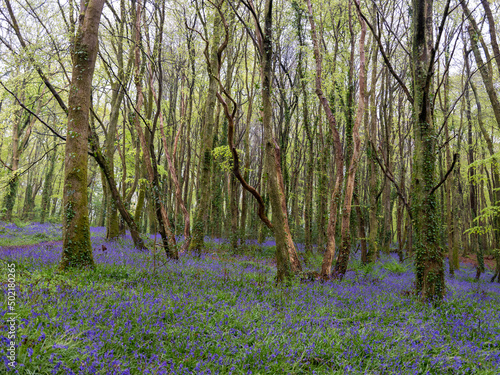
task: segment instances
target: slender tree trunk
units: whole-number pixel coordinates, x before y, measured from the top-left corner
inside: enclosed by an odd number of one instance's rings
[[[474,223],[474,221],[478,215],[478,201],[475,178],[476,172],[476,168],[470,165],[474,163],[474,151],[472,127],[472,119],[469,84],[466,84],[464,98],[466,107],[465,112],[467,123],[467,138],[468,142],[467,146],[467,157],[469,166],[468,170],[469,188],[469,200],[471,216],[470,226],[479,225]],[[472,250],[476,255],[479,266],[477,267],[476,280],[478,280],[482,272],[484,272],[484,263],[481,246],[479,246],[479,234],[473,233],[469,235]],[[470,76],[470,70],[468,62],[468,57],[467,53],[465,57],[466,63],[467,76]],[[481,260],[483,260],[482,267],[481,266]]]
[[[250,151],[250,140],[251,120],[253,111],[254,91],[254,84],[256,68],[256,60],[254,64],[251,77],[250,86],[248,86],[248,76],[245,81],[247,84],[246,90],[248,94],[248,104],[246,122],[246,128],[244,142],[245,168],[244,166],[243,176],[246,182],[248,181],[250,173],[250,162],[251,158]],[[246,240],[247,234],[246,224],[247,220],[248,202],[247,195],[245,189],[242,189],[241,200],[241,208],[240,235],[242,241]],[[247,59],[245,59],[245,64],[247,64]],[[247,73],[248,69],[246,69]]]
[[[330,213],[327,230],[327,244],[323,259],[321,270],[321,276],[325,279],[330,278],[332,264],[335,253],[335,230],[337,217],[337,213],[341,198],[341,194],[343,178],[344,158],[342,148],[342,144],[337,127],[336,119],[331,109],[328,101],[322,90],[322,60],[316,28],[313,16],[313,11],[311,1],[307,0],[308,9],[314,50],[314,55],[316,63],[316,76],[315,80],[316,86],[316,93],[321,105],[325,111],[332,135],[335,151],[335,157],[336,169],[335,182],[330,203]]]
[[[368,261],[372,262],[377,259],[379,254],[378,237],[378,220],[377,215],[378,207],[377,203],[378,185],[378,178],[379,172],[373,152],[375,152],[375,147],[367,147],[367,153],[369,173],[369,236],[368,240],[369,246]],[[377,126],[376,103],[377,66],[377,54],[378,48],[375,47],[372,57],[372,66],[370,94],[370,106],[369,110],[370,114],[370,122],[369,139],[372,146],[377,145]]]
[[[366,231],[365,227],[366,227],[364,215],[362,211],[359,199],[357,189],[358,191],[358,184],[356,184],[353,199],[354,199],[354,203],[356,207],[356,211],[358,218],[359,223],[358,226],[358,236],[360,240],[361,248],[361,260],[363,264],[368,263],[368,253],[366,237]]]
[[[261,62],[261,77],[263,117],[262,121],[264,130],[265,173],[267,174],[267,178],[269,191],[269,198],[272,210],[272,214],[273,230],[276,242],[277,276],[277,282],[288,280],[295,274],[301,270],[301,265],[292,238],[289,227],[286,206],[286,201],[284,185],[280,165],[279,147],[273,135],[272,122],[272,100],[271,96],[272,78],[272,60],[273,56],[272,41],[272,0],[266,0],[264,14],[264,32],[261,36],[261,44],[260,48]]]
[[[231,172],[229,175],[229,211],[231,226],[230,237],[231,243],[231,247],[235,253],[238,248],[238,239],[239,235],[238,224],[239,213],[238,206],[238,188],[239,184],[235,176]]]
[[[480,33],[479,28],[468,8],[465,2],[460,2],[469,22],[468,31],[470,38],[471,45],[475,60],[481,75],[483,83],[489,98],[496,122],[500,125],[500,103],[497,92],[494,86],[493,77],[493,71],[491,58],[488,50]],[[486,62],[483,62],[481,51],[479,49],[478,40],[481,44],[486,58]]]
[[[366,24],[360,16],[361,32],[359,43],[360,64],[359,71],[359,101],[355,120],[352,131],[352,141],[353,147],[349,167],[346,178],[346,189],[344,197],[344,203],[342,211],[341,243],[339,251],[339,257],[335,267],[334,274],[341,279],[346,272],[349,259],[351,243],[350,224],[350,218],[356,173],[359,162],[361,142],[359,135],[359,129],[364,116],[366,76],[365,67],[365,46]],[[340,170],[338,174],[342,173]]]
[[[383,89],[383,96],[382,105],[380,106],[381,118],[383,119],[382,124],[383,149],[384,159],[388,170],[392,171],[392,147],[391,143],[392,123],[392,103],[393,99],[392,92],[390,89],[389,73],[387,69],[384,69],[382,91]],[[392,235],[392,221],[391,198],[391,182],[386,175],[382,194],[383,214],[382,236],[381,240],[382,250],[384,253],[389,254]]]
[[[448,238],[448,252],[449,274],[453,277],[456,269],[458,268],[458,248],[455,242],[455,231],[459,228],[455,228],[452,210],[453,188],[453,182],[452,178],[448,178],[445,182],[446,217],[446,222]],[[446,146],[445,153],[446,151],[446,164],[447,168],[450,168],[452,164],[452,160],[450,146],[450,136],[448,123],[448,119],[445,119],[444,127]],[[444,101],[443,116],[446,118],[449,114],[449,74],[447,71],[444,82]],[[449,52],[447,49],[445,57],[445,65],[447,65],[449,60]]]
[[[397,207],[397,231],[398,251],[399,259],[401,262],[404,260],[404,256],[403,252],[405,244],[405,238],[403,235],[403,230],[402,228],[405,216],[405,208],[403,200],[401,197],[399,197]],[[405,192],[406,186],[406,169],[405,146],[405,140],[403,134],[403,125],[400,120],[398,128],[399,143],[400,163],[400,188],[402,192]],[[404,98],[400,94],[399,101],[399,107],[398,109],[400,118],[404,113],[404,107],[403,103]],[[409,253],[408,249],[406,253]],[[408,233],[408,230],[405,231]]]
[[[41,213],[40,222],[43,224],[45,221],[47,214],[50,210],[50,198],[52,194],[54,173],[56,163],[57,159],[57,145],[52,152],[50,159],[48,170],[45,179],[43,189],[41,207]]]
[[[214,115],[214,111],[216,107],[216,95],[218,82],[216,77],[219,62],[217,56],[217,51],[219,47],[221,28],[221,21],[219,13],[216,11],[213,23],[213,35],[210,48],[210,61],[207,65],[207,70],[209,77],[209,85],[208,92],[205,104],[205,110],[202,129],[202,138],[200,146],[200,162],[198,174],[198,184],[196,194],[196,209],[193,222],[192,237],[189,249],[200,253],[205,249],[204,237],[210,209],[212,160],[213,136],[216,125]]]
[[[139,0],[136,5],[134,35],[135,39],[135,80],[137,96],[136,109],[137,112],[134,121],[134,126],[141,144],[147,173],[151,187],[155,210],[161,237],[166,256],[173,259],[178,259],[175,237],[170,230],[170,223],[162,199],[156,163],[156,159],[154,156],[154,146],[153,133],[150,133],[150,142],[148,143],[140,123],[140,119],[138,114],[143,106],[144,98],[142,87],[141,60],[141,35],[141,19],[142,5]],[[158,107],[157,111],[162,110]],[[152,94],[150,99],[152,101]]]
[[[121,89],[119,84],[115,84],[111,101],[112,106],[106,141],[106,160],[109,166],[109,171],[114,179],[114,157],[118,118],[121,102],[122,93],[123,89]],[[106,185],[106,194],[109,195],[109,203],[107,206],[107,212],[106,216],[107,220],[106,229],[107,229],[106,238],[111,239],[117,238],[120,235],[118,213],[115,201],[109,192],[109,187]]]
[[[304,203],[304,227],[305,251],[307,256],[312,255],[312,240],[313,230],[312,226],[313,212],[313,190],[314,168],[314,144],[313,133],[311,128],[309,112],[308,93],[305,80],[306,66],[304,66],[303,49],[305,46],[305,36],[303,35],[302,14],[302,10],[297,9],[296,14],[298,26],[298,32],[299,44],[301,48],[299,51],[298,72],[301,80],[301,87],[303,101],[302,108],[303,122],[307,140],[307,149],[306,153]]]
[[[15,204],[15,200],[17,196],[17,191],[19,183],[19,177],[18,173],[19,165],[19,121],[13,121],[12,138],[12,158],[10,170],[11,170],[11,176],[8,181],[7,188],[7,192],[4,197],[3,204],[4,213],[3,220],[10,222],[12,221],[13,209]]]
[[[109,166],[107,165],[107,161],[102,154],[98,144],[98,137],[92,128],[91,137],[91,145],[94,157],[107,181],[107,185],[110,191],[110,196],[114,198],[115,204],[123,219],[128,225],[135,247],[142,250],[146,248],[144,243],[140,235],[140,231],[136,223],[126,208],[122,200],[112,173],[110,173]]]

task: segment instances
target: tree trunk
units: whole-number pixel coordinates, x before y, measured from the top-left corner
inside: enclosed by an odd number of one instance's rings
[[[63,253],[60,268],[64,270],[75,267],[79,268],[94,267],[90,237],[87,195],[87,180],[89,121],[89,116],[92,82],[98,46],[98,31],[104,0],[91,0],[87,3],[82,3],[78,28],[74,41],[72,53],[73,69],[68,104],[68,125],[65,155],[65,172],[64,177],[63,200],[64,213],[63,218]]]
[[[411,201],[414,239],[413,244],[416,256],[415,261],[416,289],[423,300],[430,301],[443,298],[445,291],[443,255],[438,242],[436,200],[433,190],[435,182],[436,156],[435,147],[435,134],[431,104],[431,87],[433,36],[432,8],[433,0],[413,0],[413,45],[412,49],[413,67],[413,105],[414,127],[414,159],[412,175],[412,197]]]
[[[15,200],[17,196],[17,191],[19,183],[19,177],[18,173],[19,165],[19,121],[13,121],[12,140],[12,158],[10,170],[11,170],[11,176],[8,181],[7,186],[7,192],[4,197],[3,202],[3,209],[4,211],[3,220],[10,222],[12,221],[13,209],[15,204]]]
[[[286,208],[286,203],[284,185],[280,165],[279,147],[273,136],[272,121],[272,99],[271,95],[272,79],[272,59],[273,55],[272,46],[272,0],[266,0],[264,14],[264,32],[261,36],[260,54],[261,58],[261,84],[263,125],[264,131],[265,172],[267,177],[269,192],[269,198],[272,210],[272,214],[273,230],[276,242],[277,278],[278,282],[289,280],[299,271],[301,271],[301,265],[290,232]]]
[[[365,61],[365,46],[366,24],[360,16],[361,29],[361,33],[359,41],[360,64],[359,69],[359,98],[356,116],[352,130],[352,152],[346,178],[346,188],[344,196],[344,203],[342,211],[341,243],[339,251],[339,257],[334,269],[334,273],[337,278],[341,279],[346,272],[349,259],[351,243],[350,224],[350,216],[352,205],[352,199],[354,194],[356,173],[359,162],[361,143],[359,133],[359,129],[363,119],[364,113],[366,89],[365,91],[366,82]],[[343,171],[337,171],[339,175]]]
[[[311,1],[307,0],[310,24],[314,50],[314,55],[316,63],[316,75],[315,79],[316,89],[316,93],[321,105],[325,111],[332,135],[335,151],[335,157],[336,171],[335,182],[330,203],[330,213],[327,230],[327,244],[323,259],[321,270],[321,276],[325,279],[330,278],[332,264],[335,253],[335,230],[337,219],[337,213],[341,197],[342,184],[343,178],[344,158],[342,149],[342,144],[337,127],[336,119],[331,109],[328,101],[322,90],[322,60],[316,28],[313,16],[313,11]]]
[[[474,148],[473,144],[472,121],[471,106],[469,88],[469,84],[466,84],[464,97],[466,108],[465,112],[467,123],[467,138],[468,142],[467,146],[467,157],[469,166],[468,170],[469,188],[469,201],[471,213],[470,227],[480,224],[474,222],[474,221],[478,215],[478,201],[475,177],[476,173],[476,167],[470,166],[474,161]],[[471,233],[469,236],[472,250],[476,255],[479,266],[477,267],[476,280],[478,280],[482,272],[484,272],[484,259],[481,266],[480,258],[483,259],[481,246],[479,246],[479,235],[476,233]],[[468,55],[465,56],[468,77],[470,75],[470,71],[468,63]]]
[[[454,188],[452,179],[448,178],[445,183],[446,218],[446,222],[448,237],[448,259],[450,276],[454,276],[455,271],[458,267],[458,248],[455,242],[455,232],[459,228],[455,228],[452,211],[452,203],[453,195],[452,193]],[[449,109],[449,73],[447,70],[444,82],[444,102],[443,115],[445,118],[444,127],[446,146],[445,153],[446,151],[446,164],[448,170],[451,167],[452,161],[450,146],[450,136],[448,123]],[[448,65],[449,57],[449,52],[447,49],[445,56],[445,65]]]
[[[207,65],[207,70],[209,77],[209,86],[206,100],[202,131],[202,138],[200,146],[200,162],[198,174],[198,184],[196,194],[196,209],[193,222],[192,237],[189,249],[200,253],[205,250],[204,238],[206,234],[205,230],[209,218],[211,190],[212,154],[214,129],[216,125],[214,117],[214,111],[216,107],[216,95],[218,83],[216,77],[219,62],[217,56],[217,52],[219,45],[221,30],[221,21],[219,13],[216,11],[213,23],[213,37],[211,41],[210,56],[210,61]]]
[[[134,121],[134,125],[142,148],[146,170],[151,187],[155,211],[161,237],[166,256],[173,259],[178,259],[175,237],[170,230],[170,223],[162,199],[156,163],[156,159],[154,156],[154,134],[151,130],[148,144],[140,122],[140,118],[138,114],[143,106],[144,98],[142,87],[141,60],[141,18],[142,4],[138,0],[135,15],[134,35],[135,41],[135,80],[137,96],[136,107],[136,113]],[[156,109],[161,112],[161,107]]]
[[[378,177],[379,173],[374,154],[375,150],[375,147],[367,147],[367,155],[369,166],[369,222],[369,236],[368,240],[369,246],[368,261],[371,262],[375,261],[378,257],[379,253],[378,238],[378,220],[377,215],[378,207],[377,203],[378,185]],[[375,47],[372,57],[372,69],[370,93],[370,106],[369,110],[370,114],[370,122],[369,139],[372,146],[377,145],[377,126],[376,103],[377,64],[377,54],[378,48]]]
[[[493,77],[492,59],[480,33],[479,28],[468,8],[465,2],[460,2],[470,24],[467,29],[470,36],[471,47],[479,70],[487,93],[490,100],[491,105],[497,124],[500,124],[500,102],[498,98],[497,91],[494,86]],[[478,40],[481,42],[486,59],[486,63],[484,63],[478,44]]]
[[[109,168],[109,172],[114,180],[114,157],[117,125],[121,101],[121,97],[123,97],[122,90],[118,84],[115,84],[112,96],[111,105],[112,106],[111,111],[110,118],[106,140],[106,158]],[[117,209],[115,199],[110,195],[109,203],[107,206],[107,212],[106,217],[107,221],[106,228],[107,229],[106,236],[107,239],[114,239],[118,237],[120,233],[119,226],[119,222]],[[109,187],[107,185],[105,189],[109,191]]]
[[[40,222],[43,224],[45,221],[47,214],[50,210],[50,198],[52,194],[53,188],[53,181],[55,166],[57,158],[57,145],[52,152],[50,159],[48,170],[45,178],[42,195],[41,209],[41,213]]]

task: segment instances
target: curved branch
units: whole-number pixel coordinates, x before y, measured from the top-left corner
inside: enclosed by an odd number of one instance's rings
[[[369,140],[371,147],[372,145],[373,151],[373,155],[382,170],[384,174],[394,185],[399,196],[403,202],[407,209],[407,211],[411,219],[411,211],[410,206],[407,201],[405,196],[401,190],[394,177],[392,174],[381,161],[377,154],[377,151],[374,144],[372,140]]]
[[[447,172],[441,181],[430,191],[429,196],[430,196],[445,182],[449,175],[452,171],[458,159],[458,153],[455,153],[453,157],[453,161],[452,164]]]
[[[216,94],[219,101],[223,107],[225,115],[228,120],[228,134],[227,134],[229,146],[233,157],[233,171],[232,171],[236,178],[240,181],[241,185],[255,197],[258,203],[258,214],[260,218],[269,229],[273,228],[272,224],[265,214],[265,205],[263,199],[254,187],[250,186],[241,175],[239,168],[239,158],[233,141],[234,133],[234,116],[229,113],[229,109],[227,104],[224,100],[218,91]],[[231,98],[230,98],[233,102],[235,101]],[[234,108],[232,113],[234,114]],[[226,96],[228,94],[225,92]]]

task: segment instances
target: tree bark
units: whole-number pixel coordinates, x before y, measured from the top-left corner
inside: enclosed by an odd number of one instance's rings
[[[50,198],[52,194],[53,188],[53,182],[55,166],[57,158],[57,145],[53,150],[50,159],[48,170],[46,174],[43,189],[42,195],[41,210],[40,222],[43,224],[45,221],[47,215],[50,210]]]
[[[359,162],[361,142],[359,134],[359,130],[364,114],[366,89],[365,54],[365,45],[366,25],[363,19],[359,17],[361,28],[359,43],[360,64],[359,69],[359,98],[356,116],[352,130],[352,152],[346,178],[346,188],[342,213],[341,239],[341,243],[339,251],[339,257],[334,270],[334,273],[337,278],[341,279],[346,272],[349,259],[351,243],[350,224],[350,218],[352,203],[356,173]],[[338,175],[343,172],[337,171]]]
[[[221,28],[221,19],[217,10],[213,22],[213,36],[211,41],[209,61],[207,61],[207,71],[209,78],[209,86],[205,106],[202,130],[202,138],[200,146],[200,161],[198,173],[198,182],[196,194],[196,209],[193,222],[192,235],[191,241],[189,249],[200,253],[205,250],[204,238],[206,234],[206,226],[210,209],[212,160],[213,138],[214,129],[216,125],[214,117],[214,111],[216,107],[216,97],[218,81],[216,76],[219,69],[219,62],[217,56],[217,52],[219,47]]]
[[[336,174],[334,187],[330,203],[330,213],[327,230],[327,244],[323,259],[321,270],[321,276],[325,279],[329,279],[331,274],[331,269],[333,260],[335,253],[335,230],[337,218],[337,213],[341,198],[341,194],[343,177],[344,160],[342,144],[338,130],[335,116],[332,111],[329,103],[322,89],[322,60],[316,28],[313,16],[313,12],[311,0],[307,0],[308,9],[312,35],[314,52],[314,56],[316,63],[316,75],[315,80],[316,90],[316,94],[326,114],[332,135],[335,151]]]
[[[377,213],[378,207],[377,203],[378,185],[378,169],[376,163],[375,157],[373,154],[375,151],[374,147],[367,147],[367,155],[369,166],[369,216],[368,261],[370,262],[375,261],[378,257],[379,252],[378,239],[378,222]],[[370,115],[370,124],[369,137],[371,145],[377,145],[377,126],[376,103],[377,64],[377,56],[378,48],[375,46],[372,58],[372,68],[370,94],[370,105],[369,109]]]
[[[433,0],[413,0],[412,4],[413,12],[413,46],[412,50],[413,66],[413,84],[414,148],[414,159],[412,175],[412,197],[411,202],[414,239],[413,244],[416,256],[415,261],[416,289],[424,301],[441,300],[445,292],[443,254],[438,241],[436,199],[432,191],[434,187],[436,163],[435,142],[435,132],[431,104],[431,80],[433,69],[433,25],[432,16]]]
[[[65,166],[63,196],[63,253],[60,268],[64,270],[74,268],[94,267],[90,237],[87,195],[87,180],[89,121],[89,114],[93,76],[98,46],[98,29],[105,0],[91,0],[87,3],[82,3],[78,28],[74,41],[72,51],[73,69],[68,102],[68,125],[65,155]]]
[[[153,132],[150,133],[150,142],[148,143],[140,123],[140,114],[144,101],[144,97],[142,87],[141,60],[141,19],[142,5],[139,0],[136,7],[134,31],[135,45],[135,81],[137,96],[134,124],[136,130],[140,141],[144,157],[144,161],[148,177],[151,187],[155,211],[161,237],[166,256],[173,259],[178,259],[178,255],[175,237],[170,229],[170,224],[165,207],[162,200],[162,196],[160,189],[156,160],[154,156],[154,151]],[[156,109],[161,112],[161,107]]]

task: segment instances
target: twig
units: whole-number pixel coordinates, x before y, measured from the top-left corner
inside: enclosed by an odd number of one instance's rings
[[[61,135],[56,131],[49,125],[36,114],[24,105],[16,95],[11,91],[0,81],[0,85],[10,94],[11,94],[21,107],[33,116],[38,120],[51,131],[54,135],[63,140],[66,141],[65,137]]]
[[[388,171],[380,159],[377,154],[377,151],[374,144],[372,140],[369,140],[370,143],[373,149],[373,155],[381,168],[383,172],[395,186],[398,194],[407,208],[409,215],[411,219],[411,210],[410,206],[407,201],[406,198],[401,190],[394,177],[390,171]]]

